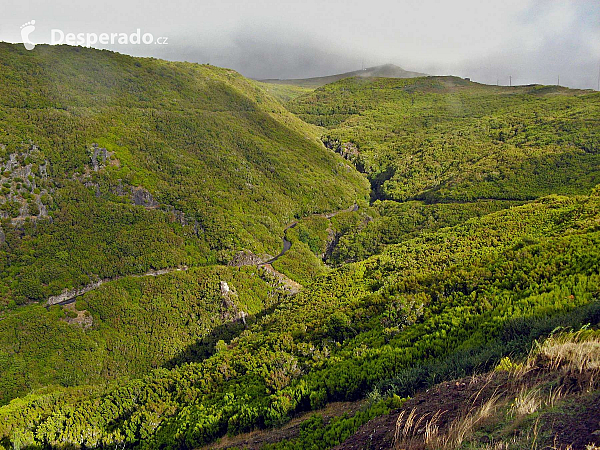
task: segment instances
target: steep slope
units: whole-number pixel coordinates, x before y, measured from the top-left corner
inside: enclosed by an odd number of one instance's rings
[[[261,80],[262,82],[277,85],[290,85],[305,88],[315,88],[338,81],[342,79],[353,77],[368,78],[378,77],[393,78],[408,78],[421,77],[427,75],[417,72],[407,71],[393,64],[386,64],[367,68],[360,70],[320,77],[301,79],[271,79]]]
[[[150,270],[230,261],[235,253],[245,248],[258,253],[278,253],[283,227],[293,219],[315,212],[342,209],[368,193],[365,181],[353,168],[317,142],[314,128],[295,118],[255,84],[232,71],[209,66],[135,58],[104,51],[74,47],[38,46],[30,52],[18,45],[0,44],[0,185],[0,214],[2,218],[0,237],[0,301],[2,305],[38,301],[100,279],[144,273]]]
[[[353,402],[337,402],[317,411],[300,415],[281,428],[261,430],[223,438],[202,448],[226,449],[287,450],[310,449],[360,450],[367,449],[443,450],[472,449],[595,449],[600,445],[600,412],[596,406],[600,397],[598,377],[600,354],[599,323],[575,332],[556,332],[535,342],[530,354],[520,362],[506,357],[490,372],[444,382],[417,392],[410,398],[389,397],[376,389],[367,399]],[[593,320],[600,320],[600,308],[596,305],[596,316],[589,316]]]
[[[152,277],[127,277],[108,283],[78,298],[75,303],[47,308],[35,304],[17,308],[0,315],[0,405],[16,397],[47,386],[103,385],[107,383],[142,376],[153,369],[174,364],[190,346],[194,345],[193,357],[198,357],[206,345],[212,350],[217,339],[207,344],[202,341],[221,329],[226,336],[228,332],[239,332],[252,317],[271,307],[288,294],[282,285],[265,270],[252,267],[235,268],[220,266],[208,266]]]
[[[232,340],[217,344],[212,355],[196,363],[184,364],[170,371],[162,369],[103,393],[96,389],[92,393],[76,389],[39,392],[0,408],[0,433],[3,445],[39,445],[72,446],[125,445],[152,448],[189,448],[211,441],[227,432],[235,434],[256,428],[278,426],[295,412],[319,408],[331,401],[359,399],[373,390],[391,389],[402,397],[440,380],[451,379],[492,367],[505,355],[530,348],[532,340],[549,333],[558,326],[580,326],[598,318],[597,300],[600,289],[600,199],[597,189],[592,195],[572,198],[553,196],[421,236],[387,248],[381,255],[344,267],[318,279],[292,300],[285,300]]]
[[[306,121],[329,128],[322,138],[326,145],[353,161],[371,180],[374,198],[400,201],[423,200],[430,202],[472,201],[477,199],[528,200],[553,193],[570,194],[584,193],[600,182],[600,94],[596,92],[571,90],[554,86],[499,87],[482,85],[453,77],[429,77],[410,79],[373,79],[351,78],[318,89],[289,103],[289,108]]]

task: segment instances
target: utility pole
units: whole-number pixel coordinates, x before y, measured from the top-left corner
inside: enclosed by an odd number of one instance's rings
[[[600,91],[600,64],[599,62],[598,78],[598,85],[597,90]]]
[[[509,86],[512,87],[512,76],[509,76]]]
[[[558,77],[557,86],[560,86],[560,77],[558,74]]]

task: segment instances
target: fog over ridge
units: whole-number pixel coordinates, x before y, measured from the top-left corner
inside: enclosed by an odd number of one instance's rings
[[[21,42],[20,25],[35,18],[37,27],[30,37],[34,43],[49,42],[51,28],[68,32],[133,32],[138,28],[155,36],[168,36],[168,45],[96,45],[123,53],[211,64],[232,68],[251,78],[302,78],[329,75],[387,63],[395,64],[407,70],[435,74],[452,74],[491,84],[508,84],[508,77],[512,75],[513,84],[556,84],[559,76],[561,85],[578,88],[597,88],[600,59],[600,8],[597,1],[513,0],[496,3],[468,0],[452,2],[406,0],[402,1],[287,1],[264,0],[252,2],[226,0],[216,3],[175,0],[169,2],[153,3],[130,0],[107,0],[101,3],[85,0],[78,3],[62,0],[50,3],[39,0],[6,4],[0,22],[0,41]]]

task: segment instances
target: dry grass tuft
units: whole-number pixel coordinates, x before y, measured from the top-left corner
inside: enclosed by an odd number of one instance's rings
[[[403,411],[397,418],[394,440],[394,448],[399,449],[421,448],[441,450],[458,449],[465,445],[483,425],[506,415],[512,416],[515,428],[509,427],[502,432],[504,437],[501,442],[491,442],[484,449],[489,450],[506,450],[524,445],[528,448],[538,448],[543,414],[547,409],[559,406],[564,396],[575,396],[585,390],[596,389],[600,384],[600,331],[583,330],[578,332],[555,334],[536,346],[524,363],[515,363],[507,357],[502,359],[494,371],[485,376],[471,377],[469,385],[483,382],[485,386],[465,404],[462,414],[444,423],[445,411],[421,415],[415,409]],[[502,387],[506,391],[489,394],[488,384],[496,380],[499,372],[509,372],[509,382]],[[534,414],[533,423],[521,420]],[[600,450],[597,446],[589,445],[586,450]],[[515,430],[527,431],[515,435]]]
[[[540,362],[551,369],[555,370],[562,369],[576,371],[580,373],[589,370],[600,370],[600,334],[586,331],[580,331],[575,333],[565,333],[552,336],[545,340],[534,352],[534,361]]]
[[[514,401],[511,408],[511,414],[519,416],[523,416],[532,414],[537,411],[542,404],[543,403],[539,389],[535,389],[529,390],[522,388],[519,392]]]
[[[396,430],[394,440],[394,449],[410,448],[411,441],[418,440],[425,443],[427,449],[446,450],[459,448],[472,434],[478,425],[494,414],[498,407],[499,396],[495,395],[483,403],[480,407],[474,408],[467,414],[452,421],[444,432],[440,431],[439,422],[445,411],[438,411],[428,419],[427,414],[417,417],[414,407],[404,420],[405,410],[400,414],[396,423]]]

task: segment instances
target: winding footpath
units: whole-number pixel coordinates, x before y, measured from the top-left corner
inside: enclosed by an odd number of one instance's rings
[[[283,247],[281,252],[276,256],[267,261],[263,262],[257,265],[260,266],[270,264],[276,261],[288,252],[293,244],[286,238],[286,230],[296,227],[300,220],[310,217],[323,217],[327,219],[330,219],[342,213],[347,212],[356,212],[359,208],[358,204],[354,204],[353,206],[347,209],[341,210],[335,212],[329,213],[314,214],[295,221],[290,224],[284,229],[283,236]]]
[[[171,268],[149,271],[143,274],[138,274],[119,276],[112,278],[106,278],[88,284],[80,288],[68,289],[58,295],[49,297],[45,305],[47,307],[55,305],[67,305],[74,302],[79,297],[91,291],[96,289],[105,283],[118,280],[122,278],[129,277],[139,278],[144,277],[156,276],[179,271],[187,271],[189,267],[185,266],[175,268]]]
[[[96,289],[102,285],[109,282],[118,280],[125,277],[132,277],[136,278],[156,276],[176,272],[189,270],[187,266],[154,270],[142,274],[118,276],[113,278],[107,278],[96,281],[79,288],[67,289],[60,294],[48,298],[45,304],[46,307],[57,305],[64,306],[75,302],[77,298],[87,293]],[[300,220],[310,217],[323,217],[329,219],[341,213],[348,212],[353,212],[358,210],[359,206],[355,204],[350,208],[330,213],[316,214],[297,220],[285,227],[282,240],[283,244],[282,251],[276,256],[266,261],[246,265],[254,265],[264,268],[270,272],[291,288],[292,293],[297,293],[303,286],[273,268],[271,264],[286,254],[293,245],[286,237],[286,230],[296,227]]]

